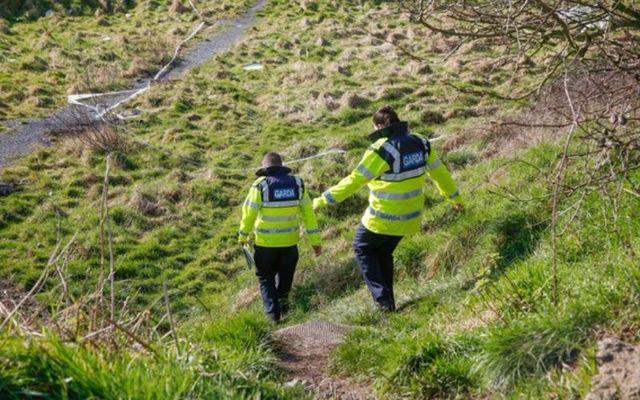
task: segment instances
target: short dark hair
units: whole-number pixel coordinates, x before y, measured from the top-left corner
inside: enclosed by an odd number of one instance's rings
[[[282,166],[282,158],[278,153],[274,152],[268,152],[264,157],[262,161],[263,168],[265,166]]]
[[[387,127],[395,123],[400,122],[399,118],[397,114],[391,105],[385,105],[376,111],[373,116],[373,121],[376,126],[380,125],[384,127]]]

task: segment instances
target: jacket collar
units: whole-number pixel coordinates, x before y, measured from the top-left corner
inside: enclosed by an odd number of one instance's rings
[[[382,129],[375,131],[367,136],[372,142],[384,137],[388,137],[404,135],[409,133],[408,122],[404,121],[392,124]]]
[[[256,172],[257,177],[258,176],[269,176],[282,175],[286,175],[292,172],[293,171],[289,168],[285,166],[269,166],[271,167],[261,168]]]

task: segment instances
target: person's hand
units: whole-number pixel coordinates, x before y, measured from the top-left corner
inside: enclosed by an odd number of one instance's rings
[[[317,210],[321,208],[324,204],[323,198],[322,197],[318,197],[313,199],[312,206],[313,210]]]
[[[460,212],[464,211],[464,205],[460,203],[458,203],[453,205],[453,209],[458,212]]]
[[[322,247],[318,245],[319,246],[312,246],[316,257],[320,256],[322,253]]]

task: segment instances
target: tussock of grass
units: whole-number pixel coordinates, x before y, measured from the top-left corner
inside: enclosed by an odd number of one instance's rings
[[[477,384],[477,380],[472,373],[473,362],[469,357],[475,344],[471,343],[457,342],[453,340],[445,341],[435,336],[422,338],[416,352],[407,356],[400,361],[400,365],[393,373],[383,387],[383,391],[390,393],[397,394],[397,388],[402,388],[402,395],[414,398],[458,398],[466,394]]]
[[[499,388],[511,385],[516,382],[534,376],[541,376],[556,367],[573,364],[583,349],[588,337],[588,331],[592,326],[606,321],[606,314],[601,310],[579,310],[579,312],[562,317],[552,315],[536,316],[504,325],[499,324],[488,332],[482,343],[482,349],[475,358],[474,372],[484,375],[490,386]]]

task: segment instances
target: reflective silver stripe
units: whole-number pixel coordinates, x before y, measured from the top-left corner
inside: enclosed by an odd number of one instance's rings
[[[394,171],[396,172],[400,170],[400,165],[401,155],[399,151],[388,142],[384,142],[382,146],[394,157],[394,161],[393,170]]]
[[[335,198],[333,196],[329,191],[325,191],[323,194],[323,195],[330,204],[335,204],[336,202]]]
[[[295,177],[296,183],[298,187],[299,191],[299,199],[302,199],[303,196],[302,183],[301,179],[299,177]]]
[[[358,171],[364,175],[368,180],[370,180],[374,179],[374,176],[372,172],[364,166],[361,164],[357,166],[357,171]]]
[[[260,210],[260,205],[251,201],[247,200],[246,200],[244,204],[244,205],[257,210]]]
[[[268,182],[265,180],[260,183],[260,185],[263,196],[263,202],[269,202],[270,200]]]
[[[414,198],[419,196],[423,193],[423,189],[418,189],[413,191],[404,193],[393,193],[378,191],[373,191],[372,194],[376,197],[380,199],[387,200],[405,200]]]
[[[249,236],[249,234],[242,231],[237,232],[240,234],[238,235],[245,236]]]
[[[306,230],[307,234],[311,235],[312,234],[316,234],[320,233],[320,230],[318,229],[313,229],[311,230]]]
[[[270,216],[260,215],[260,219],[267,222],[285,222],[294,221],[298,218],[295,215],[291,216]]]
[[[383,174],[381,177],[382,180],[389,181],[400,181],[420,176],[425,173],[425,167],[420,167],[420,168],[413,170],[403,172],[398,174],[392,173]]]
[[[369,206],[368,210],[370,214],[382,219],[393,221],[405,221],[417,218],[421,216],[421,210],[416,211],[408,214],[396,215],[389,214],[381,212],[370,207]]]
[[[453,199],[459,196],[460,196],[460,194],[459,190],[455,190],[457,191],[450,195],[449,194],[449,199]]]
[[[297,206],[301,203],[300,202],[299,200],[294,200],[290,201],[272,202],[265,202],[263,203],[263,207],[268,208],[277,208],[290,207]]]
[[[257,232],[265,234],[277,234],[290,233],[294,232],[299,231],[299,227],[295,227],[293,228],[288,228],[268,229],[257,229]]]
[[[426,169],[429,170],[427,171],[433,170],[437,168],[442,165],[442,163],[440,159],[438,159],[430,165],[428,165]]]

